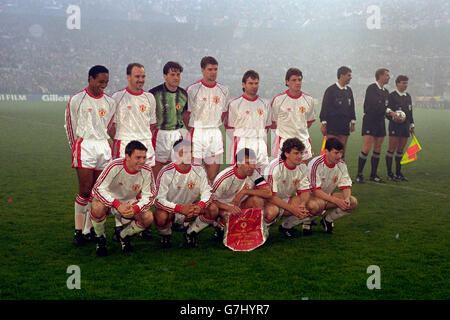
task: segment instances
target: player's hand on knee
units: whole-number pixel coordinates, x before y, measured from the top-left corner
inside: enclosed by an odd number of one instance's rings
[[[239,207],[235,206],[229,206],[228,212],[233,215],[239,215],[243,212],[242,211]]]
[[[346,202],[345,200],[338,198],[334,198],[334,202],[341,210],[345,210],[344,211],[349,209],[349,207]]]
[[[118,208],[117,209],[121,215],[125,218],[132,218],[134,215],[134,210],[132,205],[130,204],[122,204],[124,203],[120,204]]]

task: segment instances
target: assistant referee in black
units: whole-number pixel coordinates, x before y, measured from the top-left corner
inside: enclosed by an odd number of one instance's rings
[[[363,171],[369,152],[373,148],[371,163],[372,166],[371,171],[370,180],[379,183],[386,183],[377,175],[377,171],[382,144],[386,135],[385,120],[385,116],[390,115],[393,119],[398,119],[397,115],[388,107],[389,103],[389,91],[384,87],[389,81],[390,77],[389,70],[385,68],[379,68],[375,74],[376,82],[369,85],[366,91],[364,103],[364,112],[362,128],[363,144],[361,153],[358,160],[358,173],[355,181],[364,184]]]

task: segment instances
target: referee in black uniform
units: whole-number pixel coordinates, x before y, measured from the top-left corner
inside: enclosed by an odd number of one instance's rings
[[[342,159],[344,159],[345,149],[350,132],[354,132],[356,119],[355,114],[355,107],[353,95],[351,88],[347,85],[350,83],[352,70],[345,66],[343,66],[338,69],[337,74],[338,81],[334,84],[327,88],[323,96],[321,112],[319,117],[322,124],[321,131],[323,135],[327,137],[327,139],[336,138],[341,141],[344,146]]]
[[[373,152],[371,160],[371,171],[370,180],[379,183],[385,183],[377,174],[377,170],[383,141],[386,135],[385,122],[385,116],[389,115],[395,119],[398,119],[396,113],[389,109],[389,91],[384,87],[389,81],[390,77],[388,69],[380,68],[375,73],[376,82],[367,87],[364,103],[364,112],[362,128],[363,144],[361,153],[358,160],[358,173],[355,182],[364,183],[363,170],[369,153],[373,146]]]
[[[400,110],[404,112],[407,117],[403,120],[395,120],[388,116],[389,122],[389,147],[386,153],[386,162],[388,175],[387,179],[391,181],[409,181],[401,172],[401,160],[403,156],[403,151],[411,132],[411,134],[414,134],[414,124],[412,108],[412,100],[410,95],[406,91],[408,84],[408,77],[404,75],[399,75],[396,79],[396,85],[397,89],[389,94],[389,108],[394,111],[398,111]],[[394,156],[395,151],[396,174],[392,174],[392,164]]]

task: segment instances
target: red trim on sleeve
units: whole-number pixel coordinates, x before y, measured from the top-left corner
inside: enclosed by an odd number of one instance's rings
[[[112,205],[116,210],[121,204],[121,202],[116,199],[115,198],[112,204]]]
[[[343,186],[338,188],[341,190],[348,189],[352,188],[349,186]]]
[[[178,213],[182,213],[182,210],[183,206],[177,204],[175,207],[174,211]]]
[[[306,189],[304,190],[296,190],[297,195],[301,195],[300,194],[305,192],[309,192],[312,190],[310,189]]]
[[[196,204],[199,206],[203,209],[205,209],[206,208],[206,204],[202,201],[200,201]]]
[[[141,210],[139,206],[138,205],[134,205],[133,210],[134,210],[134,214],[138,214],[140,211]]]

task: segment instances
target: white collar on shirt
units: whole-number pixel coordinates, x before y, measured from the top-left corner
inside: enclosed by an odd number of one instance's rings
[[[380,90],[384,90],[384,87],[381,87],[377,81],[375,82],[378,87]]]
[[[337,87],[342,90],[345,89],[343,90],[347,90],[347,86],[341,87],[342,86],[338,83],[340,82],[336,82]]]
[[[400,91],[399,92],[397,88],[396,91],[400,96],[407,96],[407,95],[405,90],[402,94]]]

